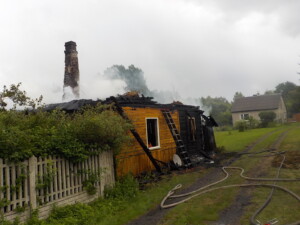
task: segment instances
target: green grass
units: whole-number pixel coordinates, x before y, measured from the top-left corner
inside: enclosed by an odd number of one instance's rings
[[[287,194],[280,191],[275,191],[274,195],[271,202],[263,212],[259,215],[258,219],[263,222],[266,222],[271,219],[276,218],[278,219],[280,224],[287,224],[295,221],[300,219],[300,203],[296,200]],[[269,189],[258,188],[254,193],[254,196],[252,200],[252,204],[248,207],[241,221],[241,224],[247,224],[254,211],[260,207],[265,201],[270,191]],[[297,129],[290,131],[278,149],[285,150],[296,150],[300,151],[300,131],[299,126]],[[300,171],[295,169],[281,169],[280,178],[300,178]],[[299,182],[278,182],[277,184],[287,188],[300,195],[300,187]],[[277,168],[272,168],[270,161],[266,173],[266,177],[274,177],[276,173]]]
[[[224,146],[227,152],[235,152],[240,151],[244,149],[260,137],[270,132],[275,131],[279,129],[287,129],[293,127],[294,127],[298,124],[286,124],[288,125],[280,126],[281,127],[263,128],[247,130],[243,132],[239,132],[238,130],[224,131],[219,131],[215,132],[215,137],[218,148],[219,147]]]
[[[240,189],[238,188],[232,188],[213,192],[196,197],[189,201],[173,208],[169,212],[165,217],[161,224],[165,225],[178,224],[209,224],[214,221],[218,221],[221,211],[230,206]],[[227,140],[220,143],[225,146],[226,150],[235,151],[241,150],[256,139],[269,132],[274,131],[275,132],[268,137],[263,141],[255,146],[251,151],[255,152],[264,149],[269,148],[274,141],[281,133],[289,128],[289,126],[285,126],[276,131],[279,128],[256,129],[243,132],[233,132],[229,135],[228,132],[216,132],[217,140],[218,145],[221,139],[228,136]],[[232,166],[236,166],[243,167],[245,170],[247,175],[251,176],[251,173],[255,173],[256,168],[257,169],[265,170],[267,168],[262,158],[250,157],[245,155],[239,160],[232,164]],[[238,176],[239,172],[230,170],[231,177],[223,183],[216,185],[219,186],[234,184],[240,184],[246,182]],[[255,210],[255,207],[251,208],[247,208],[247,214],[240,223],[243,224],[249,224],[249,212]],[[290,219],[295,210],[291,210],[292,213],[285,212],[285,216]],[[292,207],[296,204],[294,200],[290,198]],[[258,191],[268,193],[269,190],[263,189]],[[277,169],[273,168],[272,172],[275,173]],[[284,196],[279,200],[285,199]],[[295,207],[298,211],[299,208]]]
[[[155,207],[159,204],[166,193],[176,185],[181,182],[185,187],[193,183],[196,179],[201,173],[197,172],[192,173],[185,174],[179,175],[173,174],[172,176],[168,176],[162,181],[158,183],[153,184],[145,190],[140,192],[135,198],[128,200],[123,203],[124,207],[112,214],[108,215],[103,218],[102,216],[98,219],[96,224],[110,225],[113,224],[115,225],[120,224],[125,224],[129,221],[138,217],[139,216],[144,214]]]
[[[269,132],[271,132],[279,128],[276,127],[274,128],[263,128],[259,129],[247,130],[243,132],[240,132],[236,130],[230,131],[220,131],[215,133],[216,142],[218,147],[224,146],[226,150],[226,151],[233,152],[240,151],[242,150],[254,141],[263,135]]]
[[[184,187],[186,187],[193,183],[196,179],[204,173],[204,171],[194,172],[182,174],[173,173],[173,174],[164,176],[162,180],[157,183],[150,184],[145,190],[136,192],[132,189],[136,188],[132,181],[122,184],[116,189],[107,193],[111,196],[107,198],[101,198],[89,204],[85,204],[79,203],[62,207],[55,207],[47,220],[38,220],[36,216],[26,223],[26,225],[98,225],[112,225],[125,224],[143,214],[156,207],[160,203],[162,199],[169,190],[179,183],[182,183]]]

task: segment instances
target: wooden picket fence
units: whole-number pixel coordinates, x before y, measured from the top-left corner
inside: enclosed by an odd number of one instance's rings
[[[115,180],[114,171],[113,152],[104,152],[98,155],[91,156],[83,162],[79,163],[73,163],[58,157],[53,157],[41,158],[31,157],[30,159],[18,164],[8,163],[5,159],[0,159],[0,208],[1,212],[7,220],[11,221],[18,217],[23,221],[30,216],[30,212],[35,209],[39,209],[39,216],[44,219],[49,213],[54,204],[58,206],[80,202],[87,203],[102,195],[106,185],[114,185]],[[86,192],[84,185],[85,182],[89,181],[89,178],[94,178],[94,184],[96,188],[96,194],[91,195]]]

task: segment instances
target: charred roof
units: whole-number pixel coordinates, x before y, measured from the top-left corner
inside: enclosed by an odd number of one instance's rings
[[[116,97],[111,97],[107,98],[104,100],[99,100],[85,99],[73,100],[69,102],[67,102],[52,104],[47,105],[45,108],[46,111],[51,111],[55,109],[59,109],[64,110],[70,112],[79,110],[82,107],[88,105],[95,106],[99,103],[104,104],[109,104],[114,103],[114,98],[120,106],[123,107],[129,106],[130,107],[144,107],[163,108],[167,108],[171,110],[176,110],[174,109],[183,110],[192,110],[199,111],[202,115],[203,111],[199,109],[199,106],[186,105],[182,104],[177,104],[177,102],[172,103],[168,104],[160,104],[153,100],[153,97],[146,97],[142,95],[130,94],[126,94],[124,95],[119,95]]]

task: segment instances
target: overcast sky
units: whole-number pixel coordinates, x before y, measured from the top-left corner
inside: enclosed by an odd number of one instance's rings
[[[82,98],[104,98],[110,95],[122,92],[122,82],[105,80],[102,75],[105,69],[115,64],[121,64],[127,67],[132,64],[143,70],[149,88],[177,92],[182,98],[211,96],[213,97],[224,96],[230,101],[237,90],[246,96],[272,89],[280,82],[291,81],[299,85],[300,57],[300,0],[143,0],[0,0],[0,86],[21,82],[31,97],[44,96],[46,103],[61,101],[64,71],[64,43],[71,40],[76,41],[79,59],[81,94]]]

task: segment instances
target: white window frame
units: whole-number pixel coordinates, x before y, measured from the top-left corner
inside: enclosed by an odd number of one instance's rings
[[[160,138],[159,121],[158,117],[147,117],[145,118],[146,128],[146,133],[147,147],[151,150],[155,149],[159,149],[160,147]],[[157,122],[157,146],[149,147],[148,140],[148,133],[147,120],[149,119],[155,119]]]
[[[242,113],[241,116],[240,116],[242,120],[249,120],[250,114],[248,113]],[[245,119],[245,115],[249,116],[248,117],[248,119]]]

